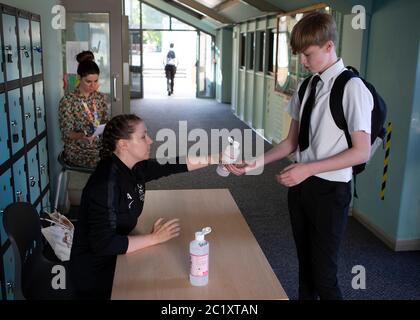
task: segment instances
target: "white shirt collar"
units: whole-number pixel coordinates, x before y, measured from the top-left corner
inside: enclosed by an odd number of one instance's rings
[[[340,58],[332,65],[321,74],[316,73],[319,75],[323,83],[328,83],[329,80],[337,76],[345,69],[344,64],[342,59]]]

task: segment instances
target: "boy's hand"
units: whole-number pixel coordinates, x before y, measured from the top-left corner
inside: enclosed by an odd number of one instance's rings
[[[280,174],[276,175],[277,182],[287,187],[292,187],[300,183],[305,180],[309,177],[313,175],[311,171],[309,170],[309,166],[303,163],[295,163],[288,166],[281,171]]]
[[[239,176],[253,169],[256,165],[256,161],[255,161],[247,163],[248,162],[246,162],[234,164],[226,164],[224,165],[227,170],[232,173],[238,176]]]

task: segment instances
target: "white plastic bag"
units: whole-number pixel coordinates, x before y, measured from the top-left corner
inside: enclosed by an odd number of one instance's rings
[[[52,213],[48,213],[50,219],[41,218],[41,220],[47,221],[51,223],[51,225],[40,230],[54,251],[57,257],[62,261],[66,261],[70,260],[70,256],[73,238],[74,226],[70,220],[56,211]]]

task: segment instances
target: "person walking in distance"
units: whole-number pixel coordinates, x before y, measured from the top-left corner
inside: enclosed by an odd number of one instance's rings
[[[167,54],[165,60],[165,71],[167,82],[167,89],[168,95],[169,97],[172,93],[173,95],[174,85],[174,79],[176,72],[177,66],[177,62],[175,53],[173,49],[175,44],[171,43],[170,45],[170,49]]]

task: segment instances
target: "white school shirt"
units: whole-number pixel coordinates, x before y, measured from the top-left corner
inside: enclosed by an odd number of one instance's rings
[[[315,102],[311,115],[309,134],[309,147],[302,152],[298,148],[295,155],[297,162],[304,163],[321,160],[325,159],[338,154],[347,149],[348,146],[344,131],[338,128],[331,114],[329,103],[331,90],[336,77],[346,69],[341,58],[336,63],[319,75],[322,80],[317,83]],[[345,118],[347,122],[350,135],[355,131],[363,131],[369,134],[371,133],[371,112],[373,108],[373,98],[370,92],[360,78],[352,78],[347,83],[344,89],[343,98],[343,109]],[[301,107],[297,89],[287,106],[286,110],[294,120],[299,122],[302,116],[303,108],[310,92],[310,82],[304,96]],[[317,177],[331,181],[346,182],[352,180],[352,167],[316,174]]]

